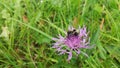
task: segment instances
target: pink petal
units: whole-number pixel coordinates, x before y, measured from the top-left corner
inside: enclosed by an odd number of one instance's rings
[[[66,50],[61,50],[60,54],[59,55],[65,54],[66,52]]]
[[[60,39],[56,38],[52,38],[52,40],[55,40],[56,41]]]
[[[69,52],[68,53],[68,60],[67,58],[68,62],[72,57],[72,51],[71,51]]]

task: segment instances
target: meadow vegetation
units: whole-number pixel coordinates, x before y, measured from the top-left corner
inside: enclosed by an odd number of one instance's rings
[[[0,0],[0,68],[88,68],[119,68],[120,66],[120,13],[120,0]],[[51,39],[54,37],[58,37],[59,34],[62,34],[64,37],[64,30],[67,31],[69,25],[76,27],[74,28],[78,28],[78,26],[82,26],[81,27],[85,25],[87,27],[87,31],[89,31],[90,41],[90,46],[95,45],[93,49],[83,50],[83,51],[88,54],[88,58],[81,54],[78,57],[74,56],[73,57],[69,62],[66,61],[67,57],[67,55],[58,55],[58,54],[52,47],[52,43],[55,42]]]

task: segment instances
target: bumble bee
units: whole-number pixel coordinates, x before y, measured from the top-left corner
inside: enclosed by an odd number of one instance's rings
[[[71,30],[73,31],[68,31],[67,34],[68,38],[70,36],[78,36],[78,31],[77,33],[76,29]]]

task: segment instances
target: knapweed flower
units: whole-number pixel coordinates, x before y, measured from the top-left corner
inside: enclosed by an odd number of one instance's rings
[[[53,44],[53,48],[55,48],[58,53],[59,51],[59,55],[64,54],[68,54],[68,60],[67,58],[68,62],[72,57],[73,52],[74,53],[77,55],[79,55],[81,53],[87,56],[89,56],[87,54],[81,51],[81,49],[88,48],[90,48],[89,44],[90,44],[89,40],[88,33],[86,30],[86,29],[85,25],[83,28],[76,29],[72,27],[69,27],[67,32],[64,34],[67,36],[64,37],[60,35],[59,36],[58,38],[54,38],[52,39],[56,42],[54,43]]]

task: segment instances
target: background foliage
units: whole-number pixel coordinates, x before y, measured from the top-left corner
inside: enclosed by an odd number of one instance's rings
[[[120,29],[119,31],[120,23],[120,1],[118,0],[0,0],[0,34],[1,32],[0,39],[0,68],[52,68],[80,68],[80,67],[84,68],[88,67],[91,68],[119,68],[120,66]],[[89,56],[89,58],[87,58],[83,55],[79,55],[79,57],[74,56],[70,62],[69,64],[66,60],[68,55],[63,55],[59,56],[55,51],[55,50],[51,48],[53,40],[52,42],[51,38],[56,36],[57,38],[58,34],[63,34],[63,30],[67,30],[67,26],[72,25],[77,28],[80,24],[80,26],[86,25],[87,29],[91,32],[89,34],[91,38],[91,45],[95,45],[96,46],[92,49],[86,50],[85,51]]]

